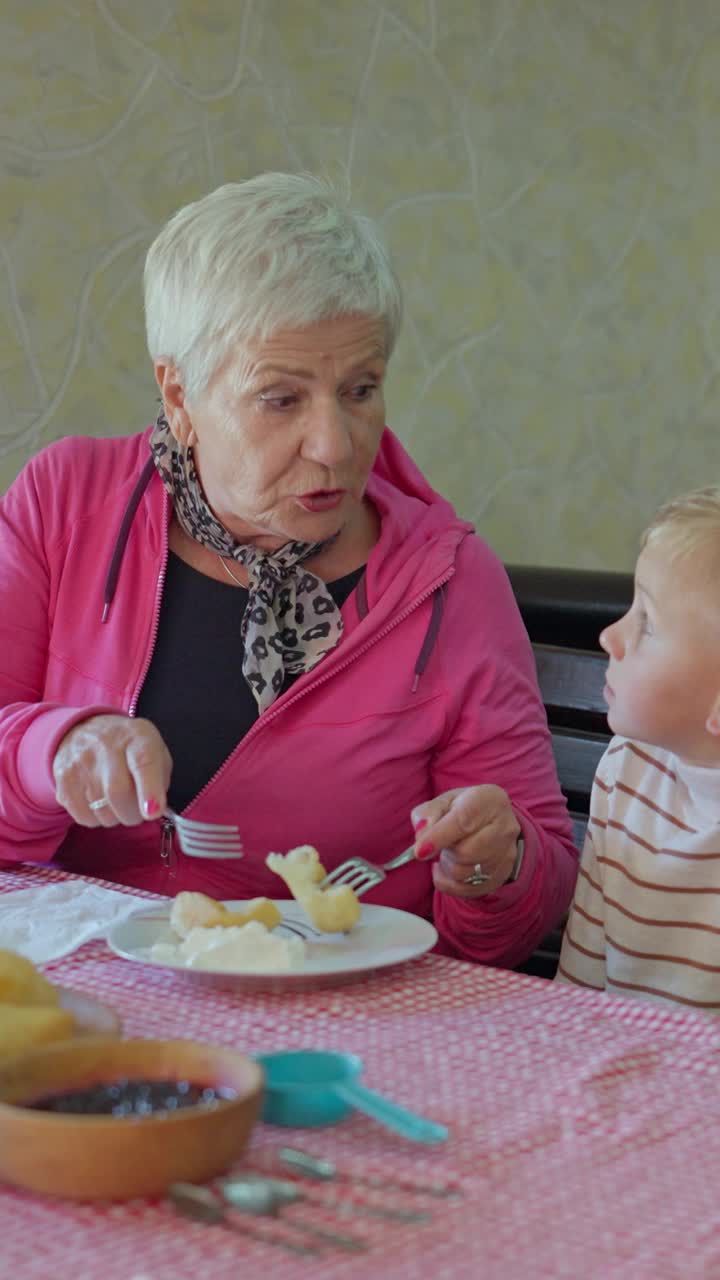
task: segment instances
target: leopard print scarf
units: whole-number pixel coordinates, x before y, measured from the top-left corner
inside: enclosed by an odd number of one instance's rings
[[[193,459],[192,449],[179,446],[161,409],[149,441],[154,463],[173,501],[175,514],[188,536],[223,557],[234,559],[247,568],[249,579],[249,596],[242,620],[243,675],[258,704],[259,714],[266,710],[281,693],[287,675],[296,676],[313,669],[340,641],[343,629],[341,613],[324,584],[317,576],[300,568],[301,562],[320,551],[327,543],[289,542],[273,553],[259,551],[251,545],[239,543],[217,519],[207,503]]]

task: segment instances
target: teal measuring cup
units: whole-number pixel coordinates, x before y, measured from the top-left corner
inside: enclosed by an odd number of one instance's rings
[[[262,1117],[265,1122],[286,1127],[316,1127],[335,1124],[355,1108],[402,1136],[416,1142],[437,1143],[447,1140],[449,1133],[448,1129],[404,1108],[358,1082],[363,1069],[362,1060],[355,1055],[315,1050],[279,1051],[255,1057],[265,1072],[265,1092]]]

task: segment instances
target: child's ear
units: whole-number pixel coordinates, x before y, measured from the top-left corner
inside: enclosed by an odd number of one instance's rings
[[[720,736],[720,692],[716,698],[712,706],[705,723],[705,727],[707,732],[714,736]]]

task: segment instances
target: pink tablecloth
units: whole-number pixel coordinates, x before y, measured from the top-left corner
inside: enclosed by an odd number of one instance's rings
[[[190,980],[122,961],[97,941],[49,967],[53,979],[99,997],[119,1010],[128,1035],[199,1038],[256,1051],[305,1045],[356,1051],[366,1060],[365,1083],[450,1126],[453,1137],[443,1150],[420,1148],[397,1138],[357,1114],[334,1128],[303,1132],[257,1128],[244,1164],[269,1164],[274,1148],[287,1142],[333,1159],[349,1173],[460,1181],[465,1197],[446,1201],[386,1190],[378,1204],[432,1209],[427,1225],[394,1224],[355,1216],[342,1219],[342,1231],[365,1232],[373,1248],[363,1256],[329,1250],[317,1259],[298,1258],[221,1228],[185,1223],[158,1200],[95,1206],[45,1201],[5,1188],[0,1195],[0,1277],[11,1280],[183,1280],[190,1277],[342,1280],[376,1276],[392,1280],[557,1280],[561,1277],[606,1280],[720,1278],[720,1029],[715,1021],[663,1007],[580,992],[522,976],[429,956],[352,986],[295,995],[260,995],[194,985]],[[27,868],[0,872],[0,891],[30,886],[60,873]],[[287,1212],[329,1226],[321,1210],[295,1207]],[[261,1220],[270,1232],[284,1231],[280,1222]]]

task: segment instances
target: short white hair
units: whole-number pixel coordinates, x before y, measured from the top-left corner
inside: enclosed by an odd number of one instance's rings
[[[147,253],[144,276],[147,341],[152,360],[169,359],[177,366],[189,397],[202,392],[233,346],[243,352],[252,339],[266,340],[276,330],[302,328],[327,318],[357,313],[384,322],[387,358],[391,354],[401,325],[403,296],[380,232],[371,219],[353,210],[328,181],[306,174],[264,173],[241,183],[225,185],[179,210],[162,229]]]

